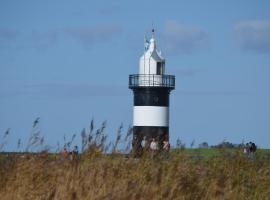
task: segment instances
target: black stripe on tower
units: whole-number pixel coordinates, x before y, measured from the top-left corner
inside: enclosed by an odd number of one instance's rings
[[[163,127],[145,126],[133,126],[133,131],[134,137],[135,137],[140,141],[142,140],[144,136],[149,139],[154,138],[163,141],[166,139],[168,139],[169,133],[169,127]]]
[[[133,89],[134,95],[134,106],[162,106],[169,107],[169,99],[170,89],[163,87],[143,87],[139,88]]]

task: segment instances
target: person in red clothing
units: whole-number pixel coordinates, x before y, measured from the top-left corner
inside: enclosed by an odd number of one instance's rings
[[[69,153],[66,148],[65,146],[61,153],[61,156],[64,158],[68,158]]]

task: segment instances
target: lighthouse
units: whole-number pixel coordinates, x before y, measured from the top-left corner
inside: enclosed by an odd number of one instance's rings
[[[140,149],[142,140],[145,139],[148,144],[153,138],[161,145],[164,140],[169,140],[169,97],[170,93],[175,87],[175,76],[171,75],[166,75],[165,70],[165,59],[158,50],[156,46],[156,42],[154,36],[154,30],[152,30],[151,38],[149,42],[145,39],[145,47],[144,52],[139,61],[139,73],[129,75],[129,87],[133,92],[134,96],[133,101],[133,139],[132,144],[135,151]]]

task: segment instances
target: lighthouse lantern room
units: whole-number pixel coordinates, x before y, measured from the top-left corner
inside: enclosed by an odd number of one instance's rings
[[[145,40],[145,48],[144,53],[141,57],[139,63],[139,74],[135,74],[129,75],[129,88],[133,90],[134,96],[133,119],[133,150],[139,150],[141,142],[145,137],[146,142],[155,139],[161,145],[163,141],[169,139],[169,97],[170,93],[175,87],[175,76],[165,74],[165,60],[162,56],[160,51],[157,50],[154,35],[154,30],[152,30],[152,35],[149,42]]]

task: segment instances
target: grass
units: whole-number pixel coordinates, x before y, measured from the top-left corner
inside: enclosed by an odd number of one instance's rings
[[[116,138],[111,145],[111,150],[108,155],[101,152],[108,152],[110,145],[105,145],[106,137],[103,133],[106,123],[95,131],[91,121],[90,131],[84,129],[81,134],[83,151],[79,159],[65,159],[58,153],[49,153],[43,150],[39,153],[13,154],[0,154],[0,194],[1,200],[34,200],[104,200],[124,199],[135,200],[143,199],[158,200],[189,199],[193,200],[200,199],[251,199],[269,199],[270,193],[270,150],[258,149],[254,160],[244,156],[242,150],[222,149],[174,149],[168,154],[162,154],[153,159],[150,154],[145,154],[140,158],[127,157],[119,153],[118,145],[125,141],[130,144],[128,139],[132,132],[128,130],[124,140],[121,136],[122,124],[117,131]],[[39,148],[35,144],[42,144],[42,137],[33,132],[33,134],[37,140],[30,140],[27,149]],[[70,147],[75,137],[72,136],[71,141],[66,141],[66,146]]]
[[[258,149],[258,152],[264,154],[270,154],[270,149]]]
[[[69,199],[269,199],[270,191],[270,160],[262,159],[260,152],[256,156],[256,160],[247,159],[238,153],[233,154],[229,151],[225,149],[221,150],[219,156],[208,157],[208,159],[195,159],[189,156],[190,154],[184,151],[172,152],[169,159],[150,159],[148,155],[139,159],[127,158],[118,154],[103,155],[98,151],[93,149],[82,154],[80,159],[74,161],[62,159],[56,154],[29,154],[24,157],[16,156],[2,157],[0,165],[0,193],[1,199]]]
[[[220,154],[220,150],[216,148],[187,148],[184,150],[188,155],[192,156],[196,156],[197,155],[201,156],[205,158],[216,156],[219,156]]]
[[[195,156],[199,155],[205,158],[207,158],[215,156],[221,156],[221,150],[217,148],[187,148],[183,150],[185,153],[191,156]],[[261,155],[265,157],[266,156],[270,155],[270,149],[258,149],[257,152]],[[242,151],[242,149],[237,149],[237,148],[235,149],[227,149],[227,151],[233,152]]]

